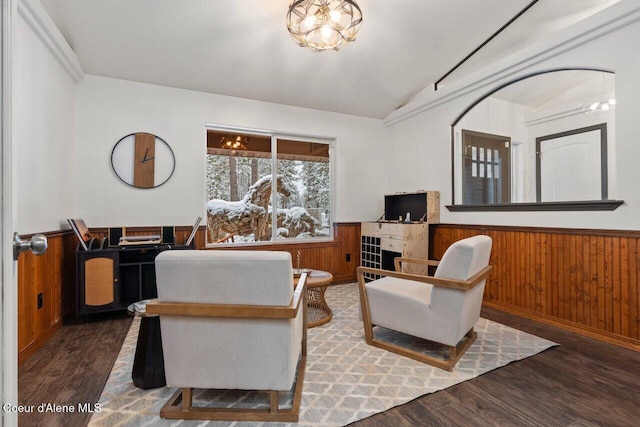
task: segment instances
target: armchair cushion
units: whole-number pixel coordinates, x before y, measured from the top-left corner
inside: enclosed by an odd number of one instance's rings
[[[426,283],[390,277],[384,277],[367,284],[367,290],[369,305],[377,309],[371,311],[371,322],[375,325],[384,325],[384,327],[405,332],[419,337],[424,329],[424,324],[429,321],[428,312],[430,304],[432,285]]]

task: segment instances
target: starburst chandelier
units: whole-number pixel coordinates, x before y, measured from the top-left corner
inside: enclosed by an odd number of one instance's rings
[[[338,50],[346,43],[355,41],[357,33],[362,25],[362,14],[360,8],[354,0],[295,0],[290,4],[287,16],[287,27],[292,37],[300,46],[309,48],[317,52],[331,49]]]
[[[243,136],[238,135],[234,137],[232,136],[226,136],[222,138],[220,144],[222,148],[232,150],[234,151],[239,150],[246,150],[248,147],[248,138]]]

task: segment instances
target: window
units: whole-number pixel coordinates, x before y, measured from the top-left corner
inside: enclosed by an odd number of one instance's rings
[[[331,238],[331,187],[330,140],[263,134],[254,134],[247,132],[230,132],[226,130],[207,129],[206,192],[207,244],[212,245],[234,243],[288,241],[295,239]],[[247,146],[234,149],[222,148],[222,140],[239,140]]]

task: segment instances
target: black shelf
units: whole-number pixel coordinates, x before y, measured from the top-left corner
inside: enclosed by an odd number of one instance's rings
[[[155,268],[155,259],[158,254],[167,250],[184,250],[193,249],[193,246],[159,245],[147,246],[142,245],[133,247],[116,247],[87,250],[79,247],[76,253],[77,266],[76,289],[76,315],[84,315],[103,312],[123,310],[133,303],[141,300],[156,298],[157,294]]]

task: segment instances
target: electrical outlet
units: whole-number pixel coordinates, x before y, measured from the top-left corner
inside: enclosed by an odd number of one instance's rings
[[[43,307],[43,293],[39,293],[37,297],[37,308],[40,309]]]
[[[351,255],[352,254],[348,253],[346,255],[346,262],[350,262],[351,260]]]

